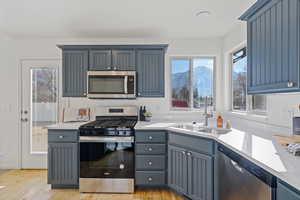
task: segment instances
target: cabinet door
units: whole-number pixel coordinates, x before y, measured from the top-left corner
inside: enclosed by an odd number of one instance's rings
[[[113,70],[124,71],[134,71],[135,69],[135,51],[133,50],[113,50],[112,55],[113,53],[113,62],[112,66]]]
[[[92,50],[88,53],[90,53],[89,60],[90,63],[89,70],[94,71],[102,71],[111,70],[112,68],[111,64],[112,56],[111,50]]]
[[[188,175],[187,162],[187,157],[184,149],[170,145],[168,147],[168,185],[174,190],[183,194],[187,194],[188,183],[187,182]]]
[[[277,188],[277,200],[300,200],[300,193],[296,193],[295,191],[290,189],[286,186],[283,184],[279,182]]]
[[[213,198],[213,158],[210,156],[205,155],[198,153],[190,151],[185,154],[187,154],[188,164],[188,195],[191,199],[196,200],[212,200]]]
[[[78,144],[76,143],[49,143],[48,150],[48,182],[49,184],[58,185],[77,185],[79,181],[78,172]]]
[[[248,24],[248,73],[248,94],[264,93],[285,92],[294,91],[299,89],[299,50],[298,46],[299,42],[299,0],[275,0],[269,2],[249,19]]]
[[[86,96],[87,86],[87,81],[88,59],[88,51],[70,50],[64,50],[63,53],[63,79],[62,83],[63,89],[63,97],[84,97]]]
[[[164,50],[139,50],[137,54],[138,59],[137,57],[138,62],[137,66],[138,92],[138,96],[141,97],[163,97],[164,95]]]

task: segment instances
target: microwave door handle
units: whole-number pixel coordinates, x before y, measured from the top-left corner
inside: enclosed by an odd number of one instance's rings
[[[125,76],[124,79],[124,93],[127,94],[128,94],[128,89],[127,91],[128,86],[127,88],[128,80],[128,76]]]

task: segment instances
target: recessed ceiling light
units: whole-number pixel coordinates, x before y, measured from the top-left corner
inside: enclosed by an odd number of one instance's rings
[[[199,16],[208,16],[212,13],[210,11],[206,10],[202,10],[198,12],[194,15],[198,17]]]

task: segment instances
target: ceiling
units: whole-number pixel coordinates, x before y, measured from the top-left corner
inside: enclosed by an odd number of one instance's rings
[[[1,32],[13,37],[27,37],[31,38],[42,37],[51,37],[60,38],[64,37],[83,38],[171,38],[190,39],[210,37],[219,37],[224,35],[230,30],[239,22],[237,19],[243,12],[255,2],[255,0],[146,0],[45,0],[0,0],[0,32]],[[196,17],[196,13],[203,10],[208,10],[212,14]]]

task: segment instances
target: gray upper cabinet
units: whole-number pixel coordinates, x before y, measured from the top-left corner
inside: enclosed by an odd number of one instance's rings
[[[112,57],[112,51],[110,50],[90,50],[89,53],[89,70],[94,71],[102,71],[111,70],[112,68],[111,61],[112,63],[111,55]]]
[[[78,143],[49,143],[48,146],[48,183],[54,185],[66,186],[69,185],[78,185],[78,179],[79,181],[78,172]]]
[[[269,93],[288,92],[299,91],[299,24],[300,0],[260,0],[251,7],[240,19],[247,21],[247,30],[248,68],[247,72],[248,80],[247,87],[249,94]]]
[[[300,200],[300,192],[295,190],[294,188],[291,188],[284,183],[283,183],[280,181],[279,180],[277,187],[277,200]]]
[[[134,71],[135,69],[135,51],[133,50],[113,50],[112,53],[112,68],[113,70],[124,71]]]
[[[62,71],[63,79],[62,83],[63,93],[63,97],[85,97],[86,95],[87,85],[87,81],[88,59],[88,51],[86,50],[66,50],[64,51],[63,52],[63,67]]]
[[[141,97],[164,97],[164,69],[165,71],[164,64],[164,50],[138,50],[137,53],[137,80],[138,78],[137,86],[138,96]]]

